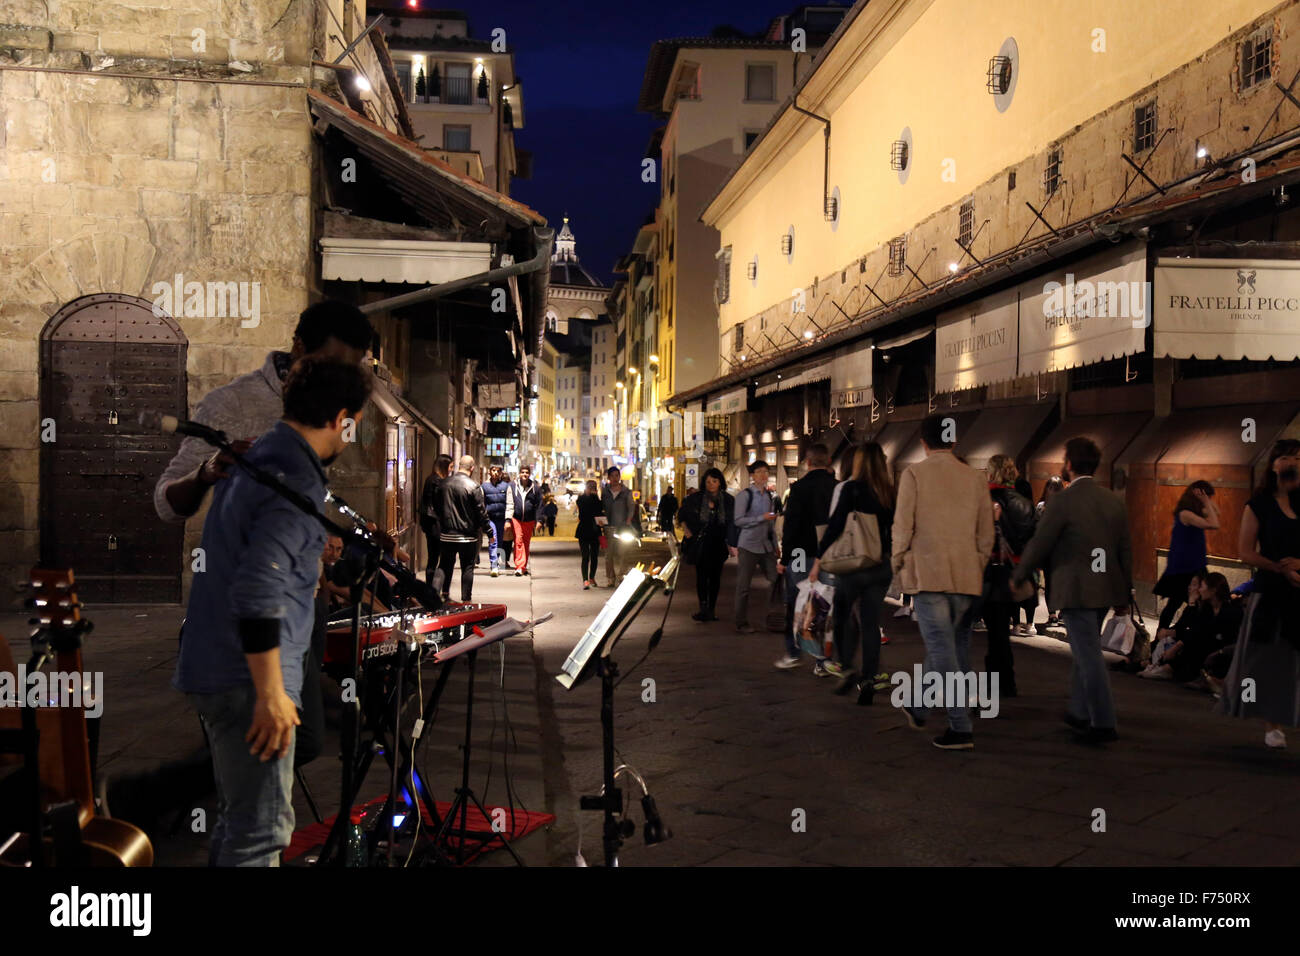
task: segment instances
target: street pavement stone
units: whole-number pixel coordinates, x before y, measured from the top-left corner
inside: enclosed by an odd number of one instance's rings
[[[657,846],[643,846],[639,787],[627,777],[620,782],[639,829],[621,851],[621,866],[883,865],[1024,866],[1293,865],[1300,861],[1296,785],[1300,764],[1294,751],[1266,751],[1259,724],[1218,717],[1208,696],[1112,672],[1121,740],[1102,749],[1079,744],[1061,721],[1069,674],[1069,646],[1048,638],[1014,639],[1019,698],[1003,701],[997,719],[975,719],[975,751],[950,753],[929,744],[944,724],[937,715],[923,734],[908,729],[884,691],[867,708],[832,693],[837,680],[813,678],[808,662],[792,672],[774,669],[782,638],[769,632],[739,635],[730,628],[734,562],[727,563],[716,623],[695,623],[693,569],[683,568],[658,648],[634,669],[665,612],[666,598],[655,597],[612,653],[627,680],[615,692],[616,759],[642,773],[673,838]],[[516,843],[529,865],[573,866],[579,843],[588,864],[602,863],[601,813],[578,810],[578,799],[601,788],[600,686],[594,678],[567,691],[554,680],[565,658],[612,591],[581,589],[571,524],[562,520],[557,537],[535,538],[529,577],[476,575],[474,600],[505,603],[515,619],[555,613],[534,635],[484,653],[477,674],[472,785],[484,803],[517,803],[556,814],[555,824]],[[189,703],[169,687],[183,607],[169,606],[87,608],[97,627],[86,643],[86,667],[106,674],[100,766],[113,776],[136,772],[182,757],[202,743]],[[458,782],[466,679],[456,674],[422,749],[421,762],[439,799],[449,799]],[[306,768],[305,777],[324,813],[338,806],[337,687],[326,680],[330,735],[325,755]],[[924,652],[913,622],[886,614],[881,670],[909,672]],[[207,840],[182,820],[154,837],[159,863],[202,864]],[[386,789],[386,766],[377,760],[362,794],[375,797]],[[17,651],[24,618],[0,615],[0,629]],[[750,620],[761,623],[765,588],[755,585]],[[665,551],[648,540],[639,559],[662,562]],[[489,853],[479,865],[511,865],[507,854]],[[310,820],[306,802],[295,792],[299,824]],[[984,637],[977,633],[970,659],[982,661]],[[1106,812],[1105,832],[1092,830],[1095,810]],[[506,791],[503,756],[509,747],[510,790]],[[646,678],[654,681],[654,701],[643,700]],[[424,672],[426,695],[437,669]]]

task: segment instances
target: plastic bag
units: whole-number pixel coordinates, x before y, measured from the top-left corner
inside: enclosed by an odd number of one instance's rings
[[[798,584],[794,618],[794,638],[802,650],[819,659],[831,657],[833,653],[833,602],[834,588],[820,581],[814,584],[805,579]]]

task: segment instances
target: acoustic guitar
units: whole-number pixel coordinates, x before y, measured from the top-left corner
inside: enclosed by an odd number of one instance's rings
[[[79,840],[60,842],[62,853],[51,835],[43,837],[41,862],[55,866],[121,867],[153,865],[153,848],[145,833],[129,823],[96,815],[85,712],[88,677],[83,671],[81,649],[83,636],[93,626],[81,616],[71,570],[35,569],[31,571],[32,605],[36,611],[33,636],[34,662],[46,660],[52,650],[54,667],[46,667],[47,686],[57,689],[64,699],[44,700],[34,709],[42,818],[58,807],[65,820],[74,811]],[[0,866],[33,866],[30,834],[0,834]],[[13,674],[18,694],[27,695],[28,687],[17,684],[18,670],[4,640],[0,636],[0,671]],[[0,729],[22,729],[22,716],[20,708],[0,707]],[[61,680],[51,680],[51,671],[60,675]]]

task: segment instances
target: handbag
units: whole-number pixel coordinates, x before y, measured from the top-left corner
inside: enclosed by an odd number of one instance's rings
[[[697,534],[693,534],[682,541],[679,549],[682,561],[693,566],[698,563],[701,550],[701,536]]]
[[[819,566],[828,573],[839,574],[856,572],[879,565],[882,560],[882,542],[877,515],[854,511],[848,515],[843,532],[824,553]]]
[[[599,550],[604,551],[608,549],[608,540],[606,535],[602,532],[599,537]]]
[[[509,519],[504,524],[502,540],[506,542],[510,542],[514,540],[515,536],[514,525],[514,519]]]

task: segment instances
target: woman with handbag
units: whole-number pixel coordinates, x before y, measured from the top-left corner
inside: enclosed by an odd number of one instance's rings
[[[1036,522],[1034,505],[1014,488],[1017,471],[1013,458],[999,454],[991,457],[986,469],[994,513],[995,533],[994,553],[985,569],[982,611],[987,636],[986,671],[999,674],[999,692],[1004,698],[1017,696],[1010,636],[1012,624],[1018,617],[1024,594],[1013,594],[1010,581],[1021,554],[1033,534]]]
[[[715,467],[704,472],[702,489],[689,495],[677,515],[677,519],[684,527],[682,547],[682,560],[695,565],[697,590],[700,608],[691,618],[701,623],[716,620],[716,602],[720,588],[722,568],[728,557],[728,533],[734,519],[734,499],[725,489],[725,479],[721,471]]]
[[[604,509],[596,481],[590,479],[586,484],[585,492],[577,500],[577,508],[578,520],[575,535],[580,545],[583,581],[583,590],[596,587],[596,573],[599,561],[600,541],[602,530],[596,518],[604,517]]]
[[[823,571],[835,574],[833,624],[836,654],[843,677],[835,692],[842,694],[856,688],[858,705],[870,705],[878,678],[880,650],[880,619],[885,596],[891,581],[891,538],[896,492],[884,451],[878,443],[868,442],[855,448],[850,476],[836,488],[828,523],[821,537],[816,558],[807,579],[815,584]],[[862,668],[855,674],[852,665],[861,644]],[[853,548],[836,547],[837,543],[847,544],[846,535],[853,537]]]

